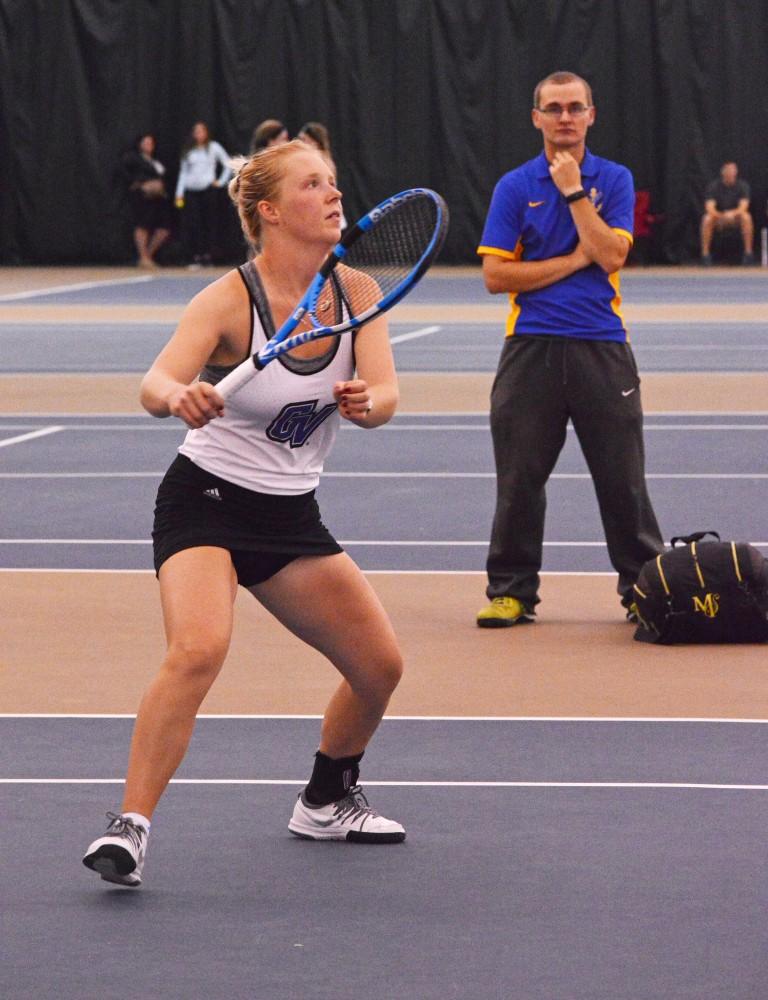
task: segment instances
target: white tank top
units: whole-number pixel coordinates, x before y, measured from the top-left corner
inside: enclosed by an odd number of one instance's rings
[[[354,344],[352,334],[327,339],[328,351],[318,358],[304,360],[284,355],[271,362],[226,403],[224,416],[213,420],[201,428],[189,430],[178,451],[204,470],[247,489],[265,493],[291,495],[308,492],[316,488],[326,458],[335,440],[341,418],[331,390],[336,382],[352,379],[354,372]],[[272,318],[256,267],[251,263],[238,268],[251,297],[251,341],[249,355],[259,350],[274,335]],[[208,365],[199,377],[214,384],[233,367]],[[341,295],[337,309],[338,320],[347,312]]]

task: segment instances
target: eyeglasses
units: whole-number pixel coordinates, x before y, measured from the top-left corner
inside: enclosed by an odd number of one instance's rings
[[[592,106],[586,106],[581,103],[571,103],[564,107],[558,104],[550,104],[543,108],[537,109],[539,112],[552,118],[560,118],[566,111],[571,118],[580,118],[590,110]]]

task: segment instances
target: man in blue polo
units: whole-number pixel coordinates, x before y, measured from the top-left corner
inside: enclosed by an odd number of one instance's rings
[[[534,90],[533,124],[543,135],[544,153],[503,176],[495,188],[479,248],[487,291],[510,295],[506,337],[491,395],[491,424],[497,475],[497,500],[487,564],[489,605],[477,614],[479,627],[502,627],[531,621],[537,605],[546,501],[545,486],[565,441],[567,424],[571,421],[590,470],[598,500],[610,559],[618,574],[618,594],[631,616],[632,588],[642,565],[664,548],[645,482],[640,382],[620,307],[619,275],[632,243],[634,196],[631,174],[625,167],[594,155],[586,149],[586,133],[596,118],[588,82],[570,72],[556,72],[542,81]]]

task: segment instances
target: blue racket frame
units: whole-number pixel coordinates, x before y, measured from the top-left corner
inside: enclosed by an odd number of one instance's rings
[[[338,335],[358,328],[397,304],[420,280],[441,248],[448,226],[448,209],[442,197],[436,192],[427,188],[412,188],[391,196],[367,213],[350,228],[330,253],[305,292],[296,308],[276,333],[260,351],[241,364],[217,383],[216,389],[223,398],[230,396],[248,382],[259,371],[276,358],[302,344],[324,337]],[[409,199],[425,196],[431,198],[436,208],[436,222],[431,240],[410,272],[397,287],[360,315],[346,319],[342,323],[331,326],[320,325],[291,336],[297,326],[308,313],[315,323],[314,310],[323,287],[329,275],[339,262],[343,261],[350,248],[362,234],[370,229],[385,216]]]

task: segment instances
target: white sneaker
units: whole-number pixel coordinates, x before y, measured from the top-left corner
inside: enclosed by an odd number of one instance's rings
[[[144,826],[135,823],[125,816],[108,812],[107,816],[110,821],[106,834],[92,843],[83,858],[83,865],[99,873],[104,881],[129,886],[140,886],[142,873],[145,858],[148,832]]]
[[[350,789],[345,798],[324,806],[316,807],[309,804],[301,792],[288,825],[290,832],[303,839],[318,840],[343,840],[360,843],[399,843],[405,840],[405,830],[400,824],[381,816],[372,809],[360,786],[356,785]]]

